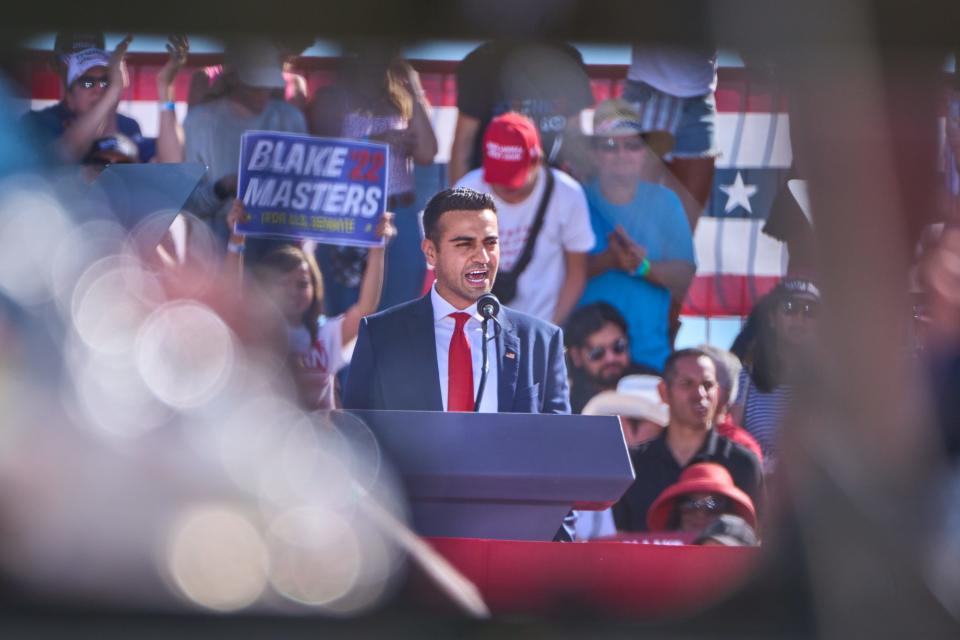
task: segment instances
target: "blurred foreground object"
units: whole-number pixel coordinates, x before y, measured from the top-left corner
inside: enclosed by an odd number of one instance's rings
[[[404,510],[374,438],[363,424],[346,416],[332,424],[325,413],[303,413],[287,393],[293,386],[283,362],[285,344],[281,315],[262,299],[241,305],[225,290],[211,287],[210,263],[174,271],[145,258],[154,244],[140,245],[105,208],[99,216],[80,221],[42,177],[21,176],[6,181],[0,206],[0,241],[5,269],[0,281],[0,406],[4,415],[0,461],[0,568],[25,600],[122,610],[175,611],[186,605],[214,611],[244,610],[352,615],[378,605],[392,593],[403,566],[401,548],[424,562],[431,574],[456,587],[473,615],[485,615],[483,603],[468,584],[404,528]]]

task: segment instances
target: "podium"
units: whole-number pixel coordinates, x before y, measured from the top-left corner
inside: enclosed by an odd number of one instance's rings
[[[601,510],[617,502],[635,478],[618,417],[529,414],[502,414],[353,410],[343,412],[361,419],[373,432],[385,456],[399,472],[411,504],[414,529],[423,536],[540,541],[551,541],[570,509]]]

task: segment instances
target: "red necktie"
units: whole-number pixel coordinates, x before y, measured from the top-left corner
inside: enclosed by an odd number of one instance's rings
[[[471,318],[469,314],[462,312],[456,312],[449,315],[457,322],[450,342],[448,360],[448,411],[455,411],[472,412],[474,408],[472,360],[470,346],[464,331],[464,325]]]

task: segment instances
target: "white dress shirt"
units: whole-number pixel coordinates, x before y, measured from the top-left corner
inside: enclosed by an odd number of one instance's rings
[[[470,346],[473,374],[474,398],[478,390],[481,376],[482,358],[481,344],[482,340],[482,316],[477,312],[476,303],[463,310],[457,309],[438,294],[435,285],[431,290],[431,299],[433,310],[438,370],[443,407],[448,407],[448,364],[450,344],[456,324],[456,320],[449,315],[459,311],[467,313],[472,317],[463,326]],[[492,321],[488,326],[488,335],[487,350],[489,367],[484,393],[479,410],[485,413],[498,413],[498,365],[496,341],[492,339],[495,330]]]
[[[588,540],[615,535],[617,532],[613,516],[612,507],[601,511],[576,511],[577,516],[576,525],[576,540]]]

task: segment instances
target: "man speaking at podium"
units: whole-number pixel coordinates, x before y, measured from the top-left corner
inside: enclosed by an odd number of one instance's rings
[[[489,365],[482,397],[474,407],[483,372],[482,311],[489,315],[496,305],[482,305],[479,311],[477,301],[492,290],[500,256],[496,205],[490,195],[464,188],[447,189],[433,196],[422,214],[425,237],[421,245],[428,262],[435,270],[436,281],[428,295],[362,319],[344,396],[344,408],[351,409],[557,413],[570,413],[562,334],[558,327],[502,306],[490,322],[486,349]]]

